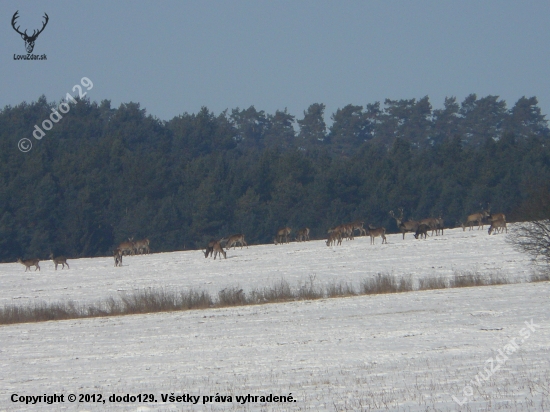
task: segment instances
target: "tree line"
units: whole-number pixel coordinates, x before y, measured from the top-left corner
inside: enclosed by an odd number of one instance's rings
[[[550,175],[549,127],[535,97],[519,99],[510,109],[498,96],[477,97],[474,93],[459,104],[454,97],[446,98],[442,109],[433,109],[428,98],[379,102],[362,106],[348,105],[332,114],[330,127],[325,123],[325,104],[312,103],[298,120],[285,110],[269,114],[254,107],[228,110],[216,115],[205,107],[195,114],[185,113],[165,122],[149,114],[136,103],[128,103],[112,109],[110,101],[94,102],[80,99],[40,142],[30,137],[34,126],[49,116],[56,105],[42,96],[35,102],[6,107],[0,111],[0,261],[63,254],[70,257],[109,255],[117,244],[131,237],[150,239],[152,252],[202,248],[211,239],[243,232],[250,244],[272,242],[278,227],[310,227],[312,238],[326,237],[327,229],[347,221],[359,220],[394,231],[398,229],[388,212],[403,207],[406,219],[442,216],[447,227],[491,203],[492,210],[506,213],[511,218],[522,220],[522,205]],[[21,154],[16,143],[25,137],[34,141],[32,151]]]

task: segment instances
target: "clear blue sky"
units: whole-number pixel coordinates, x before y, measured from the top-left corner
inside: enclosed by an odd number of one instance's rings
[[[1,73],[0,107],[34,101],[43,94],[50,100],[60,100],[85,75],[95,83],[88,95],[92,101],[111,100],[114,108],[128,101],[138,102],[151,114],[166,120],[185,112],[196,113],[204,105],[217,114],[226,109],[255,107],[270,113],[286,108],[299,119],[309,105],[317,102],[326,104],[328,117],[338,108],[349,104],[364,105],[389,98],[400,99],[420,98],[428,94],[434,108],[442,107],[445,96],[456,96],[460,103],[471,92],[479,96],[498,95],[511,107],[522,96],[536,96],[544,114],[550,114],[550,1],[479,0],[471,1],[385,1],[263,0],[127,1],[21,1],[3,0],[0,4],[0,45]],[[19,13],[18,25],[30,32],[40,27],[44,11],[50,16],[48,27],[38,36],[33,54],[47,54],[47,61],[13,61],[13,54],[25,54],[24,42],[11,26],[11,18],[17,9]]]

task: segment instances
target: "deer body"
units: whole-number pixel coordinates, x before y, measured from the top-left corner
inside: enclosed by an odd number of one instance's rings
[[[400,214],[399,218],[395,216],[393,211],[390,211],[390,216],[394,218],[398,227],[399,231],[403,234],[403,240],[406,232],[415,232],[419,226],[419,222],[415,221],[409,221],[403,222],[403,209],[399,207]]]
[[[39,260],[40,259],[30,259],[23,261],[22,262],[21,258],[18,258],[17,261],[18,263],[22,264],[26,267],[25,272],[28,270],[30,271],[30,267],[33,266],[35,266],[35,271],[38,270],[40,271]]]
[[[309,241],[309,237],[310,229],[306,227],[304,227],[297,232],[296,240],[299,242],[304,241]]]
[[[226,249],[230,249],[233,245],[234,249],[238,243],[241,247],[241,250],[243,246],[244,246],[248,247],[247,243],[246,243],[244,234],[236,234],[229,237],[226,244]]]
[[[280,243],[290,243],[288,241],[288,237],[290,234],[292,229],[288,227],[286,227],[278,230],[274,242],[276,245]],[[283,238],[284,238],[284,242],[283,242]]]
[[[497,231],[495,232],[498,233],[502,230],[505,230],[507,234],[507,228],[506,221],[504,220],[495,220],[493,221],[492,221],[490,226],[488,230],[488,234],[491,235],[493,231]]]
[[[375,238],[379,236],[382,238],[382,244],[386,243],[387,245],[387,240],[385,235],[386,229],[383,227],[375,228],[371,228],[370,225],[366,231],[366,233],[370,236],[371,244],[374,244]]]
[[[57,266],[60,264],[62,264],[62,270],[63,270],[65,265],[67,265],[68,269],[70,269],[68,262],[67,264],[67,259],[64,257],[58,257],[54,258],[53,254],[50,254],[50,258],[53,262],[55,266],[55,270],[57,270]]]

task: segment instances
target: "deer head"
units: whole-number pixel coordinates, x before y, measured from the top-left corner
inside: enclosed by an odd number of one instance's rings
[[[12,16],[12,26],[17,33],[21,35],[21,36],[25,42],[25,46],[28,54],[33,52],[35,41],[40,33],[44,30],[49,20],[49,16],[45,13],[44,16],[45,20],[43,23],[43,27],[39,30],[34,30],[31,36],[27,35],[27,29],[25,32],[21,32],[19,29],[20,26],[15,26],[18,15],[18,11]]]

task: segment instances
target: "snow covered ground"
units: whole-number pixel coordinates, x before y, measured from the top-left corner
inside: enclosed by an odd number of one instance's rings
[[[274,410],[278,411],[443,410],[548,410],[550,377],[549,282],[367,296],[181,312],[0,326],[0,410],[120,410],[129,411]],[[42,272],[24,273],[23,265],[0,264],[1,303],[25,303],[37,300],[93,301],[137,288],[157,287],[206,289],[214,293],[227,286],[260,287],[283,278],[292,283],[306,282],[313,273],[320,284],[343,280],[355,283],[377,273],[450,276],[455,271],[473,270],[485,274],[495,273],[521,279],[532,273],[527,260],[504,242],[504,235],[488,236],[487,232],[454,230],[427,240],[414,240],[412,236],[390,235],[387,245],[370,246],[368,238],[345,242],[342,246],[328,248],[321,241],[280,246],[267,245],[229,251],[227,260],[206,259],[199,251],[170,253],[124,258],[124,268],[114,268],[112,258],[69,260],[72,269],[54,272],[52,262],[42,262]],[[13,394],[23,396],[64,393],[65,403],[27,405],[10,401]],[[236,395],[293,395],[293,403],[236,402]],[[110,395],[154,394],[155,402],[110,403]],[[68,403],[68,394],[102,394],[102,403]],[[162,395],[199,395],[198,404],[163,401]],[[215,394],[233,397],[231,402],[215,402]],[[203,404],[203,396],[211,396],[213,401]]]
[[[206,259],[200,250],[123,257],[123,267],[114,267],[113,257],[68,260],[71,270],[54,270],[53,261],[40,262],[41,271],[25,272],[25,267],[18,263],[0,264],[0,304],[13,303],[23,304],[34,301],[62,301],[91,302],[124,292],[153,287],[182,290],[190,288],[209,291],[213,295],[227,287],[238,286],[246,290],[263,287],[285,279],[294,287],[309,281],[312,276],[319,285],[342,282],[358,285],[363,280],[378,274],[410,275],[414,278],[425,276],[451,276],[458,271],[474,271],[485,275],[496,274],[520,280],[529,277],[532,271],[528,258],[512,248],[505,240],[505,235],[489,235],[483,230],[464,231],[460,229],[446,230],[444,236],[430,237],[426,240],[416,240],[409,232],[403,241],[401,234],[387,235],[387,246],[377,237],[375,245],[370,245],[370,237],[359,237],[352,241],[343,241],[341,246],[327,247],[324,240],[280,245],[261,245],[227,251],[227,259],[218,260]]]

